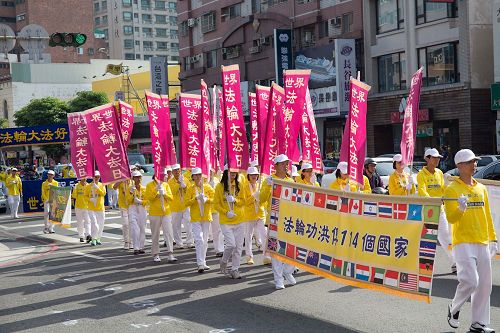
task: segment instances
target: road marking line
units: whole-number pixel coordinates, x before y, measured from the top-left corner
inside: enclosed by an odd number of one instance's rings
[[[73,254],[80,255],[82,256],[91,258],[101,260],[107,260],[109,259],[95,255],[91,255],[93,254],[86,253],[79,251],[72,251],[71,253]]]
[[[45,225],[43,224],[31,224],[31,225],[13,226],[14,227],[2,226],[2,227],[6,229],[13,230],[20,229],[31,228],[38,227],[42,227]]]
[[[37,232],[31,232],[32,235],[40,236],[46,238],[63,242],[70,243],[76,243],[80,244],[79,239],[80,238],[66,236],[64,235],[53,233],[55,234],[44,234],[43,231],[39,231]]]

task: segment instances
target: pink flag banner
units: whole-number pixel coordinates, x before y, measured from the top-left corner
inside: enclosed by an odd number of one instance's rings
[[[259,162],[259,139],[258,118],[258,114],[256,97],[256,93],[249,93],[250,116],[251,132],[251,145],[252,149],[251,160],[255,162],[255,161]]]
[[[287,154],[287,139],[286,141],[287,130],[285,127],[285,116],[284,112],[285,102],[285,92],[283,88],[274,82],[271,87],[271,92],[270,109],[274,116],[275,122],[275,135],[277,142],[277,154]]]
[[[258,151],[258,162],[259,166],[262,166],[263,161],[266,132],[267,121],[269,108],[270,94],[270,87],[256,85],[256,91],[257,115],[257,127],[259,131],[258,138],[258,145],[260,148]]]
[[[116,110],[113,104],[109,103],[83,112],[88,128],[89,137],[92,145],[92,149],[94,154],[96,163],[101,175],[101,179],[103,184],[113,183],[119,181],[131,178],[129,165],[126,153],[124,149],[120,131],[120,127]]]
[[[261,173],[265,175],[270,175],[275,172],[274,165],[274,159],[278,154],[278,139],[277,134],[279,118],[278,108],[276,108],[276,103],[283,101],[284,94],[276,94],[276,87],[281,88],[277,85],[273,83],[270,92],[269,110],[266,125],[265,137],[263,149],[263,154],[261,168]]]
[[[212,89],[212,101],[211,122],[210,145],[210,149],[212,165],[212,171],[216,172],[220,170],[220,166],[219,163],[217,149],[218,151],[217,142],[217,129],[218,123],[217,108],[217,95],[216,93],[217,89],[215,85]]]
[[[125,151],[127,150],[131,137],[133,129],[134,123],[134,110],[132,106],[124,102],[120,101],[119,100],[118,107],[119,105],[120,125],[121,133],[124,147]]]
[[[224,101],[222,91],[219,89],[217,89],[218,93],[219,104],[218,121],[218,152],[217,150],[218,156],[218,161],[220,169],[223,169],[225,164],[226,139],[225,138],[226,135],[225,130],[224,107]]]
[[[300,162],[300,152],[298,148],[297,141],[299,134],[301,123],[301,116],[306,106],[306,94],[311,70],[284,70],[285,94],[285,102],[284,115],[285,133],[287,145],[287,155],[292,161],[294,164]]]
[[[190,169],[196,167],[201,167],[202,148],[201,145],[201,119],[201,96],[192,94],[180,94],[179,101],[179,105],[180,109],[179,113],[180,133],[180,142],[181,146],[180,150],[181,158],[181,167],[184,169]]]
[[[71,133],[70,138],[71,161],[74,167],[77,179],[88,178],[92,178],[94,173],[94,158],[86,122],[82,112],[67,113],[68,120],[69,132]]]
[[[309,89],[307,89],[306,94],[306,108],[308,116],[310,132],[311,146],[310,157],[311,155],[311,163],[313,166],[313,171],[317,173],[323,173],[323,166],[321,152],[320,148],[318,135],[315,121],[313,108],[311,99]]]
[[[302,111],[301,120],[300,134],[302,153],[302,161],[308,163],[312,163],[312,154],[313,148],[312,150],[311,133],[312,131],[308,113],[306,108]]]
[[[372,88],[368,85],[351,77],[350,88],[350,108],[347,126],[348,126],[349,136],[349,156],[347,161],[348,165],[348,171],[350,178],[361,186],[364,184],[363,175],[364,160],[366,156],[366,121],[367,103],[368,91]]]
[[[404,116],[402,128],[402,137],[400,145],[402,157],[403,155],[402,164],[409,165],[413,164],[414,152],[414,148],[416,137],[416,130],[417,126],[420,95],[422,80],[422,74],[423,68],[421,68],[412,76],[409,94],[407,101],[407,105],[404,112]]]
[[[212,168],[212,164],[210,146],[210,140],[212,133],[212,125],[210,112],[210,108],[208,96],[208,88],[204,80],[201,80],[201,105],[202,115],[201,126],[201,145],[203,154],[202,155],[201,163],[202,175],[208,179],[210,178],[210,172]]]
[[[224,117],[226,133],[226,138],[228,165],[230,171],[247,171],[249,159],[248,143],[242,109],[242,105],[240,83],[240,73],[238,65],[232,65],[230,66],[222,66],[222,80],[224,101]]]
[[[347,161],[349,157],[349,144],[350,128],[349,123],[350,125],[350,120],[349,115],[347,115],[346,122],[344,128],[341,145],[340,153],[340,157],[339,161],[342,161],[347,162]]]
[[[165,175],[164,170],[167,165],[167,136],[166,138],[167,125],[171,125],[166,122],[166,117],[165,113],[169,111],[163,107],[161,96],[150,92],[146,92],[146,99],[149,118],[150,135],[152,144],[152,151],[154,170],[155,179],[162,181]]]
[[[165,118],[166,128],[166,139],[165,141],[167,146],[166,147],[167,152],[166,157],[166,165],[171,166],[177,163],[177,158],[173,135],[171,119],[170,116],[169,99],[168,95],[160,95],[161,99],[161,104]]]

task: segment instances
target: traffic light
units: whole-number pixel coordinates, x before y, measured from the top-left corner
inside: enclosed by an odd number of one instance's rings
[[[53,47],[58,46],[66,47],[68,46],[79,47],[85,43],[87,39],[87,35],[80,33],[54,33],[50,35],[49,42],[49,46]]]

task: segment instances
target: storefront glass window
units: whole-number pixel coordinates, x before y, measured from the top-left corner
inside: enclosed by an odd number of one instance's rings
[[[406,88],[406,57],[404,52],[401,52],[382,56],[378,58],[378,72],[379,92],[383,92],[399,90]]]
[[[424,66],[425,68],[423,82],[424,85],[429,86],[452,83],[459,82],[457,50],[458,43],[447,43],[420,49],[419,50],[419,67]]]
[[[402,0],[377,0],[377,33],[382,33],[394,30],[401,29],[404,23],[404,9]]]
[[[417,24],[421,24],[445,18],[457,17],[457,9],[456,0],[450,3],[446,3],[432,2],[424,0],[416,0],[416,8]]]

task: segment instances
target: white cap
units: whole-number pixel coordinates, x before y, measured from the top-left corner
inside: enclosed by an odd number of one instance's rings
[[[455,164],[457,164],[458,166],[459,163],[468,162],[472,160],[480,160],[481,158],[476,156],[470,149],[463,149],[459,151],[458,151],[455,156],[454,158]]]
[[[275,165],[277,163],[286,162],[284,161],[289,161],[288,157],[284,154],[281,154],[276,157],[275,157],[274,161]]]
[[[258,165],[258,161],[250,161],[249,166],[252,167],[257,167]]]
[[[346,174],[348,173],[347,168],[348,170],[348,166],[347,162],[343,161],[338,163],[337,168],[342,174]]]
[[[250,175],[259,175],[259,172],[257,168],[252,166],[247,169],[247,174]]]
[[[131,171],[137,168],[136,167],[135,165],[134,165],[129,165],[130,172]]]
[[[50,174],[51,175],[55,175],[55,172],[52,170],[50,170],[46,173],[49,175]]]
[[[401,162],[403,158],[404,157],[400,154],[397,154],[393,156],[393,162]]]
[[[191,173],[191,175],[197,175],[202,173],[202,172],[201,168],[194,167],[196,168],[192,168]]]
[[[142,175],[140,171],[136,170],[135,169],[132,173],[132,177],[142,177]]]
[[[301,167],[301,171],[309,169],[313,169],[313,168],[312,164],[308,163],[303,163]]]
[[[18,169],[14,167],[10,170],[14,171],[18,171]]]
[[[172,170],[176,170],[180,169],[180,165],[179,164],[175,164],[173,165],[172,166]]]
[[[166,167],[164,172],[167,173],[168,171],[172,171],[172,168],[170,167]]]
[[[100,173],[97,169],[94,173],[94,177],[95,177],[99,176],[100,178]]]
[[[427,156],[436,157],[442,158],[443,156],[439,154],[438,150],[434,148],[430,149],[427,149],[425,152],[424,156],[427,157]]]
[[[292,165],[292,170],[291,175],[292,177],[296,177],[300,175],[298,173],[297,171],[297,167],[294,165]]]

